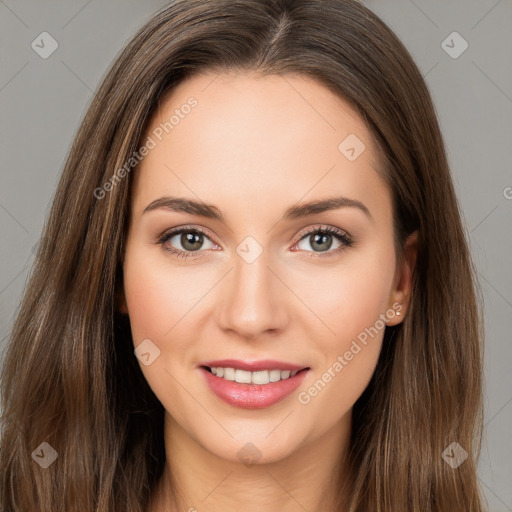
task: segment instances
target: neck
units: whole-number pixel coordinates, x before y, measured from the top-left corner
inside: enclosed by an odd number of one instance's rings
[[[295,512],[299,510],[307,510],[311,512],[330,512],[339,495],[341,483],[345,481],[348,474],[347,454],[349,445],[351,416],[347,415],[333,429],[309,444],[302,446],[285,458],[275,462],[247,465],[239,461],[235,462],[221,458],[205,449],[192,438],[166,413],[164,432],[167,458],[166,465],[149,512],[199,512],[204,509],[213,512],[240,510],[247,512]]]

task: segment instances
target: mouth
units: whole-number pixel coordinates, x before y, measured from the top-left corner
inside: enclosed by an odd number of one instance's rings
[[[246,362],[233,360],[212,361],[198,366],[209,388],[218,398],[232,406],[248,409],[259,409],[268,407],[284,399],[293,393],[301,384],[311,368],[275,361],[268,361]]]

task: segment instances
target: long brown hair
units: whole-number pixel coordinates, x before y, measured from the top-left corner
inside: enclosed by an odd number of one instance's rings
[[[382,154],[382,173],[390,187],[394,206],[394,230],[399,256],[406,236],[417,229],[419,234],[411,304],[403,324],[386,328],[381,355],[372,380],[354,407],[350,456],[352,471],[349,502],[338,502],[335,509],[353,512],[481,512],[483,508],[476,473],[482,424],[482,331],[478,289],[437,119],[427,86],[405,47],[380,19],[356,0],[184,0],[169,4],[144,25],[117,58],[99,88],[79,128],[66,161],[33,268],[10,339],[2,373],[2,436],[0,448],[0,508],[5,512],[145,512],[164,467],[163,408],[147,384],[135,358],[128,320],[116,311],[116,296],[122,284],[122,264],[130,201],[131,169],[113,179],[138,148],[147,123],[162,94],[193,74],[204,71],[245,70],[268,74],[297,73],[317,80],[351,104],[364,119]],[[443,459],[442,452],[454,441],[468,452],[468,459],[455,469]],[[30,454],[47,448],[46,441],[59,457],[44,470]]]

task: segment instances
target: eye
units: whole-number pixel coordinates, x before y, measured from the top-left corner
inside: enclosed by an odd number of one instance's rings
[[[353,245],[353,242],[347,233],[341,230],[328,226],[323,227],[316,227],[308,229],[300,234],[301,238],[292,250],[296,247],[309,253],[313,252],[316,255],[308,257],[324,257],[336,254]],[[200,253],[206,240],[210,245],[210,249],[218,247],[201,228],[186,226],[165,233],[159,238],[157,243],[161,244],[164,250],[180,258],[185,259],[190,256],[195,257],[194,253]],[[333,237],[338,245],[334,250],[330,250],[333,246]],[[309,244],[313,251],[304,248],[304,244]]]
[[[163,249],[181,258],[185,259],[195,252],[199,252],[206,239],[211,245],[209,248],[217,247],[215,245],[201,228],[183,227],[165,233],[159,238],[158,243],[162,245]],[[172,245],[172,243],[177,244],[178,248]]]
[[[324,227],[317,227],[308,229],[306,232],[302,232],[300,241],[293,247],[299,247],[299,249],[315,253],[315,255],[309,257],[322,257],[329,256],[336,254],[353,245],[353,241],[346,232],[329,226]],[[330,250],[333,246],[333,237],[338,245],[335,246],[335,250]],[[303,245],[308,245],[313,248],[313,252],[308,250]]]

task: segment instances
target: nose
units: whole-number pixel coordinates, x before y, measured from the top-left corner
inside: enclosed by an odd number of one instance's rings
[[[230,331],[247,340],[261,339],[271,334],[275,335],[285,329],[289,320],[289,314],[287,307],[290,293],[278,275],[278,273],[269,260],[268,253],[264,251],[256,260],[249,263],[236,253],[234,257],[234,267],[224,281],[217,320],[219,327],[225,331]]]

